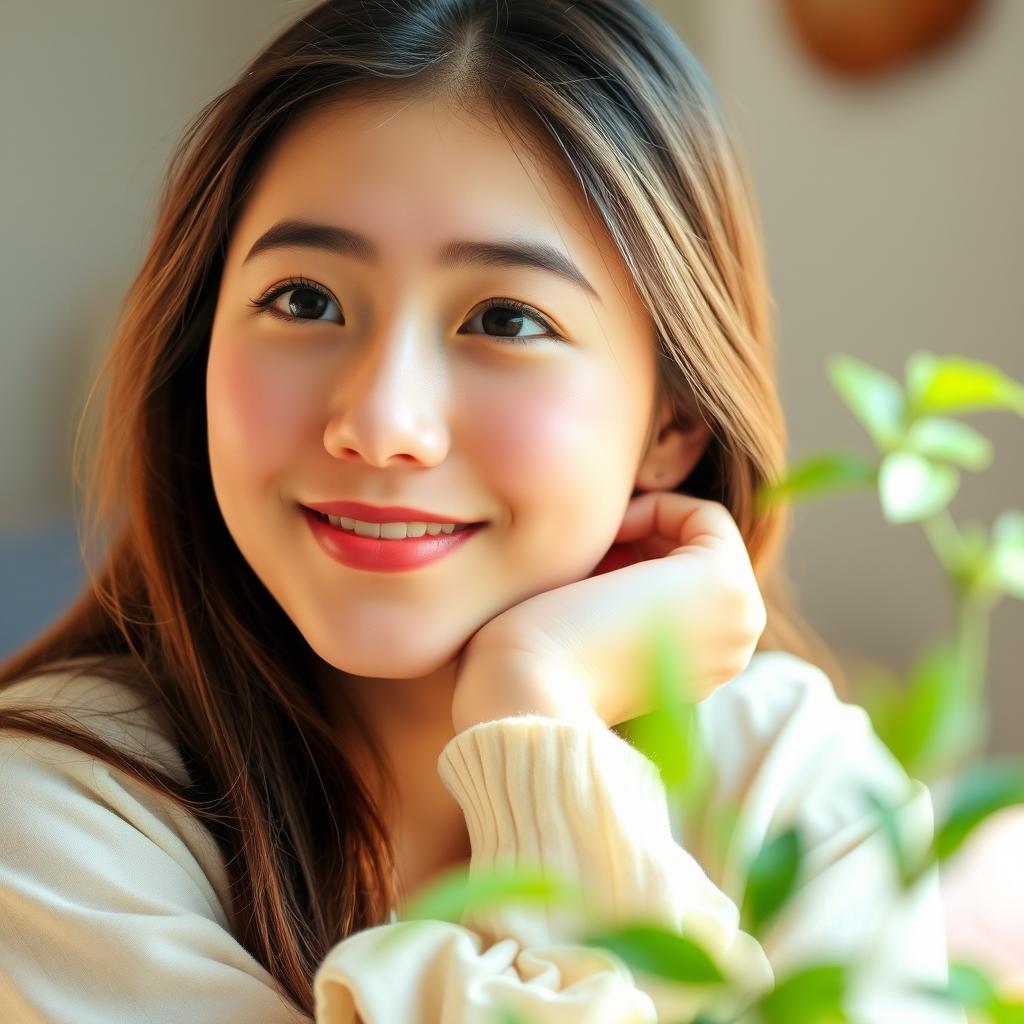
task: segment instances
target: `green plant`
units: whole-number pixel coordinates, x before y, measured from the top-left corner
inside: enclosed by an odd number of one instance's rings
[[[988,623],[992,607],[1005,595],[1024,600],[1024,512],[1004,511],[988,531],[977,521],[957,526],[947,510],[960,485],[960,470],[984,471],[994,458],[990,439],[950,415],[1001,410],[1024,416],[1024,387],[987,363],[918,350],[906,361],[905,384],[849,355],[834,356],[827,365],[831,383],[870,436],[876,450],[872,456],[843,452],[819,453],[801,461],[758,493],[759,508],[778,501],[794,502],[854,488],[876,488],[884,518],[895,525],[919,522],[935,553],[952,595],[954,628],[922,649],[904,681],[890,671],[865,682],[863,700],[875,730],[911,776],[927,783],[943,778],[952,780],[951,800],[927,850],[911,852],[904,847],[894,808],[867,792],[906,888],[915,885],[929,868],[951,858],[986,817],[1011,804],[1024,803],[1024,760],[979,760],[987,729],[984,698]],[[672,661],[662,623],[653,623],[651,678],[656,711],[625,725],[626,738],[657,765],[669,799],[684,808],[700,802],[710,779],[710,757],[701,742],[694,708],[685,691],[686,666]],[[729,987],[730,981],[715,960],[692,939],[640,921],[580,937],[578,941],[612,951],[629,965],[679,985]],[[548,904],[578,902],[584,897],[569,880],[540,877],[519,866],[470,883],[460,867],[430,888],[404,916],[458,921],[469,907],[530,901]],[[738,1019],[755,1024],[828,1024],[845,1021],[844,1000],[850,963],[816,963],[782,978]],[[743,928],[757,939],[799,887],[803,849],[798,829],[773,836],[749,863],[741,912]],[[982,970],[967,964],[952,964],[949,987],[932,995],[958,1004],[994,1023],[1024,1022],[1024,1005],[1001,998]],[[500,1024],[529,1024],[506,1009]],[[729,1024],[700,1016],[694,1024]]]

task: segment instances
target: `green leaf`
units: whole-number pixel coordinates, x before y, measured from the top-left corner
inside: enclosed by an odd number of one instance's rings
[[[764,1024],[845,1024],[848,1020],[843,1004],[847,985],[847,966],[840,963],[824,963],[805,968],[785,978],[757,1004]]]
[[[582,906],[583,894],[579,887],[567,879],[558,879],[536,868],[506,865],[493,868],[485,874],[478,874],[470,879],[466,866],[460,865],[443,874],[418,897],[399,917],[403,920],[440,920],[458,922],[467,910],[481,910],[508,903],[542,904],[572,902]]]
[[[827,371],[832,384],[846,404],[857,417],[881,450],[888,450],[899,442],[903,432],[906,403],[902,387],[893,377],[851,356],[839,355],[828,360]]]
[[[945,987],[939,988],[929,985],[913,986],[923,994],[939,998],[965,1009],[980,1011],[991,1024],[1024,1024],[1024,1003],[1002,997],[991,979],[985,971],[971,964],[951,962],[949,966],[949,981]],[[977,1019],[973,1014],[971,1019]]]
[[[501,1006],[498,1010],[499,1015],[493,1024],[531,1024],[524,1017],[520,1016],[515,1009],[507,1006]]]
[[[892,751],[894,743],[893,737],[899,730],[899,718],[905,698],[905,689],[898,675],[885,667],[877,667],[869,673],[864,673],[858,681],[858,703],[868,712],[874,731]]]
[[[1003,590],[1014,597],[1024,600],[1024,513],[1016,510],[1008,510],[1000,514],[993,525],[991,550],[989,555],[991,575]]]
[[[879,491],[884,516],[891,523],[904,523],[923,519],[944,509],[955,494],[959,486],[959,473],[951,467],[937,464],[921,456],[908,452],[896,451],[883,458],[879,473]]]
[[[1024,1024],[1024,1004],[1015,1000],[1004,1000],[996,997],[988,1006],[986,1011],[992,1024]]]
[[[959,356],[937,357],[930,353],[915,353],[908,365],[907,380],[909,401],[914,417],[935,413],[951,412],[962,413],[1005,409],[1024,415],[1024,387],[992,364]]]
[[[718,984],[727,980],[712,958],[693,940],[655,925],[631,924],[612,931],[587,935],[581,940],[584,945],[596,946],[609,950],[630,965],[655,976],[677,982],[693,984]]]
[[[896,865],[898,874],[904,886],[908,886],[911,876],[907,854],[897,816],[898,807],[893,807],[869,790],[864,790],[863,794],[866,801],[874,810],[878,817],[882,833],[887,842]]]
[[[699,700],[685,645],[681,645],[677,628],[663,615],[654,620],[652,627],[652,665],[647,677],[648,699],[654,711],[620,724],[619,732],[627,741],[656,765],[669,799],[695,805],[701,802],[712,780],[712,762],[703,742],[695,707]]]
[[[803,852],[798,831],[795,827],[783,831],[763,845],[748,866],[742,911],[745,921],[744,930],[756,935],[790,897],[796,885]]]
[[[944,996],[966,1008],[984,1009],[996,999],[997,993],[991,981],[983,971],[972,965],[961,963],[949,963],[949,981]]]
[[[803,460],[788,469],[785,475],[778,480],[762,486],[759,492],[758,503],[761,510],[772,501],[827,493],[875,482],[877,478],[878,467],[876,462],[859,455],[848,453],[822,453]]]
[[[964,468],[977,471],[987,469],[993,458],[993,446],[990,440],[971,426],[956,420],[940,417],[925,417],[914,422],[907,431],[902,447],[917,454],[941,461],[951,462]]]
[[[972,749],[977,739],[979,724],[967,680],[960,678],[955,646],[951,639],[942,639],[926,646],[918,655],[910,671],[904,699],[899,710],[888,724],[888,733],[883,739],[908,773],[913,777],[927,779],[950,763],[954,763]]]
[[[935,374],[938,357],[929,351],[917,350],[909,356],[905,365],[905,391],[912,418],[915,404],[919,401],[919,397],[926,391],[930,381]]]
[[[967,520],[960,527],[959,546],[955,562],[958,574],[961,579],[967,581],[975,579],[984,572],[991,557],[989,540],[985,525],[975,520]]]
[[[1024,802],[1024,760],[989,761],[971,765],[958,777],[947,815],[937,832],[933,844],[935,859],[940,862],[951,856],[987,817],[1006,807]]]

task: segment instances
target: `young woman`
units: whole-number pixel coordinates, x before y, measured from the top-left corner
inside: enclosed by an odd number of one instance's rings
[[[171,163],[149,252],[129,294],[103,374],[110,378],[89,505],[92,536],[105,535],[87,590],[59,621],[0,667],[0,999],[3,1021],[477,1022],[509,1005],[529,1022],[689,1020],[705,1005],[572,940],[586,925],[647,918],[697,938],[753,997],[807,958],[858,955],[864,963],[850,1011],[862,1021],[959,1020],[908,989],[946,980],[937,880],[899,904],[888,852],[860,788],[902,803],[908,835],[926,841],[933,823],[928,790],[902,773],[857,707],[836,697],[837,666],[791,606],[780,562],[786,510],[755,514],[755,487],[783,470],[786,442],[774,377],[770,301],[748,180],[704,73],[677,37],[638,0],[397,0],[386,5],[334,0],[304,14],[201,112]],[[644,714],[653,621],[672,624],[715,771],[705,810],[738,809],[729,842],[714,843],[703,812],[681,822],[652,763],[615,729]],[[513,907],[450,922],[399,923],[394,910],[448,866],[468,861],[472,871],[510,862],[568,873],[593,897],[578,918]],[[738,927],[744,867],[761,842],[796,823],[811,846],[801,892],[762,944]]]

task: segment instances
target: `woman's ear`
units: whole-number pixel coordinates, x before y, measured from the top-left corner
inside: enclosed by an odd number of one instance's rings
[[[675,489],[689,476],[703,455],[712,437],[710,428],[697,411],[685,419],[675,412],[666,399],[660,409],[659,427],[638,467],[635,488],[641,491],[664,490]]]

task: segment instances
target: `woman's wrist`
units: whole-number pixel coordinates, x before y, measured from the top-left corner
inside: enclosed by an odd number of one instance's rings
[[[514,655],[477,655],[465,664],[458,675],[452,705],[453,728],[457,734],[477,724],[502,718],[523,715],[537,715],[581,725],[607,727],[589,701],[586,688],[576,675],[569,670],[541,660]]]

